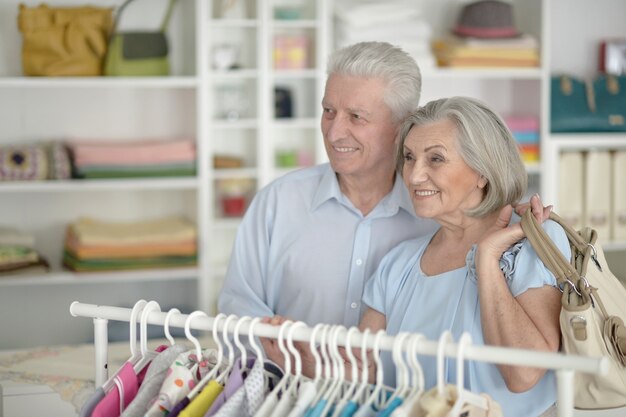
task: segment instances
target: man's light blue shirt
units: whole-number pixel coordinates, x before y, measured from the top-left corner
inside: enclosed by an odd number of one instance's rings
[[[319,323],[342,324],[346,326],[358,326],[363,310],[361,299],[366,281],[376,269],[383,256],[401,241],[432,233],[438,226],[434,221],[417,218],[401,178],[397,176],[392,189],[367,216],[363,215],[340,190],[336,175],[328,163],[286,174],[257,193],[238,230],[223,288],[219,298],[219,311],[228,314],[259,316],[280,315],[312,325]]]

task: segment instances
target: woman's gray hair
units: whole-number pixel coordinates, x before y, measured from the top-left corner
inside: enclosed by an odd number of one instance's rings
[[[333,74],[372,78],[382,78],[386,83],[387,87],[383,100],[391,110],[395,123],[403,120],[407,115],[418,107],[421,91],[421,74],[417,64],[413,58],[401,49],[385,42],[361,42],[343,48],[336,51],[330,56],[327,67],[328,76]]]
[[[412,126],[420,126],[443,120],[449,120],[455,123],[460,154],[469,167],[484,177],[487,181],[482,202],[477,207],[467,211],[468,216],[481,217],[499,210],[506,205],[517,203],[525,193],[527,188],[527,173],[519,152],[517,143],[502,118],[484,103],[476,99],[464,97],[452,97],[432,101],[421,107],[407,117],[400,129],[398,136],[397,168],[401,173],[404,165],[404,143]]]

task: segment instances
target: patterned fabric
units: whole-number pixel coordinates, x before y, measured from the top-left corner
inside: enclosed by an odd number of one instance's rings
[[[169,368],[165,379],[162,385],[157,398],[155,402],[151,404],[145,416],[150,417],[161,417],[168,414],[178,402],[188,395],[196,384],[210,369],[210,363],[208,359],[214,356],[215,350],[211,349],[207,349],[202,354],[202,358],[197,358],[195,350],[181,353]]]
[[[264,400],[266,392],[264,384],[263,361],[255,360],[254,364],[248,375],[245,379],[243,385],[214,415],[214,417],[234,417],[238,416],[245,417],[253,417],[260,408]]]
[[[48,162],[45,148],[37,145],[32,145],[28,146],[0,146],[0,181],[29,180],[46,180],[48,173]]]
[[[188,351],[188,347],[182,344],[175,344],[158,354],[152,361],[148,369],[143,381],[135,398],[120,416],[123,417],[140,417],[147,411],[148,405],[152,403],[158,395],[167,373],[169,367],[180,354]]]

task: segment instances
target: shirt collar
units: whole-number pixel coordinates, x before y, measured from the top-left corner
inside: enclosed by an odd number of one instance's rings
[[[385,215],[394,214],[401,208],[410,214],[414,214],[414,210],[407,190],[400,175],[396,173],[394,185],[390,193],[379,204]],[[336,173],[327,162],[325,172],[318,186],[312,201],[312,209],[315,210],[325,202],[333,198],[340,202],[345,198],[340,189]]]

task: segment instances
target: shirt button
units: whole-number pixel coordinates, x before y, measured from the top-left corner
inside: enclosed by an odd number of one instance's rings
[[[363,262],[362,259],[357,259],[356,261],[356,265],[360,266]]]
[[[352,302],[354,303],[350,303],[352,304],[350,305],[352,309],[356,309],[358,305],[356,302]]]

